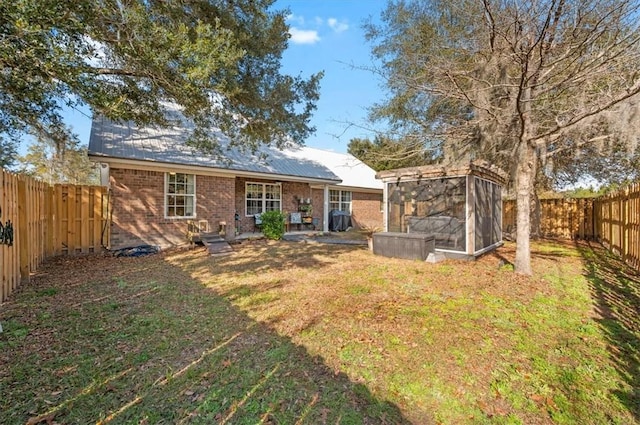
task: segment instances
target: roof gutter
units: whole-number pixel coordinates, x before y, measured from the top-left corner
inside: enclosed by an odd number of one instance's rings
[[[354,192],[367,193],[372,193],[379,194],[383,192],[383,187],[377,188],[371,188],[351,186],[342,185],[334,183],[329,185],[329,189],[334,190],[350,191]],[[312,187],[314,189],[321,189],[325,187],[321,185],[314,186],[313,184]]]

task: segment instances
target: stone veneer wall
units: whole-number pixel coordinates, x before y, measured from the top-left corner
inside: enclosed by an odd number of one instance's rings
[[[226,238],[233,238],[235,178],[196,175],[196,218],[165,218],[165,176],[165,172],[110,168],[110,179],[113,210],[111,226],[111,248],[115,249],[143,244],[158,245],[164,248],[173,246],[186,244],[187,221],[192,220],[208,220],[211,231],[218,231],[221,222],[225,222],[227,226]]]

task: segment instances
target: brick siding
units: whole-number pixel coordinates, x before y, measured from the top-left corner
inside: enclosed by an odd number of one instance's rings
[[[269,180],[250,178],[236,178],[235,195],[235,209],[238,213],[240,218],[239,225],[240,232],[250,232],[254,231],[254,217],[246,215],[245,192],[246,182],[275,184],[276,180]],[[282,182],[281,203],[282,212],[288,216],[289,213],[298,211],[299,200],[301,197],[306,199],[311,197],[311,189],[308,183],[292,182]],[[319,204],[313,200],[313,217],[320,217],[321,211],[317,210]]]
[[[113,210],[111,228],[111,249],[146,244],[166,247],[186,244],[187,224],[189,220],[207,220],[211,231],[219,231],[221,222],[226,224],[226,236],[229,240],[235,237],[234,227],[238,226],[241,232],[252,232],[254,228],[254,218],[246,216],[245,182],[275,183],[275,180],[248,178],[220,177],[196,175],[196,218],[165,218],[165,172],[110,168],[110,176],[113,204]],[[324,203],[324,191],[320,189],[312,189],[308,183],[282,182],[282,211],[286,214],[298,211],[299,198],[310,198],[313,206],[312,216],[318,221],[318,229],[323,229]],[[352,192],[352,220],[355,227],[383,227],[383,218],[380,209],[383,194]],[[239,222],[235,221],[235,212],[239,213]]]
[[[352,221],[355,228],[372,227],[383,228],[383,213],[381,209],[382,205],[382,194],[358,192],[352,192]]]
[[[111,227],[111,248],[115,249],[143,244],[157,245],[164,247],[186,244],[187,221],[192,220],[207,220],[212,231],[218,231],[221,221],[227,224],[227,237],[233,237],[233,207],[235,178],[217,177],[196,175],[196,218],[165,218],[165,172],[110,168],[110,177],[113,211]]]

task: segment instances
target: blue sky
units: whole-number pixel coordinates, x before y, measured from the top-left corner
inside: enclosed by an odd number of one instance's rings
[[[379,82],[371,72],[356,68],[371,66],[370,46],[365,40],[362,24],[370,16],[376,21],[386,5],[386,0],[278,0],[274,6],[279,9],[288,8],[291,13],[288,22],[291,34],[290,44],[283,56],[283,72],[287,74],[308,76],[319,71],[324,71],[325,75],[321,82],[321,94],[312,123],[317,128],[316,133],[305,142],[308,146],[342,152],[346,152],[348,142],[355,137],[374,137],[366,129],[366,109],[381,98],[383,93]]]
[[[321,93],[312,122],[317,132],[305,141],[307,146],[339,152],[346,152],[348,142],[355,137],[373,137],[365,128],[366,108],[381,98],[382,91],[378,82],[371,72],[353,68],[371,65],[370,46],[365,41],[362,24],[370,16],[376,20],[386,4],[386,0],[278,0],[274,6],[274,10],[289,9],[291,13],[288,22],[292,36],[288,48],[283,54],[282,72],[289,75],[306,77],[323,70],[325,74],[321,82]],[[65,119],[84,145],[88,144],[91,121],[89,109],[85,108],[79,111],[70,110],[66,112]],[[23,154],[26,149],[24,142],[20,149]]]

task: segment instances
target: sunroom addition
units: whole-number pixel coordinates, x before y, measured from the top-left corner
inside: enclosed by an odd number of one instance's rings
[[[448,257],[459,257],[472,258],[502,245],[502,187],[507,179],[505,173],[485,162],[476,162],[452,167],[434,166],[415,167],[377,172],[376,177],[384,182],[384,220],[386,232],[427,234],[434,237],[436,251],[444,253]]]

